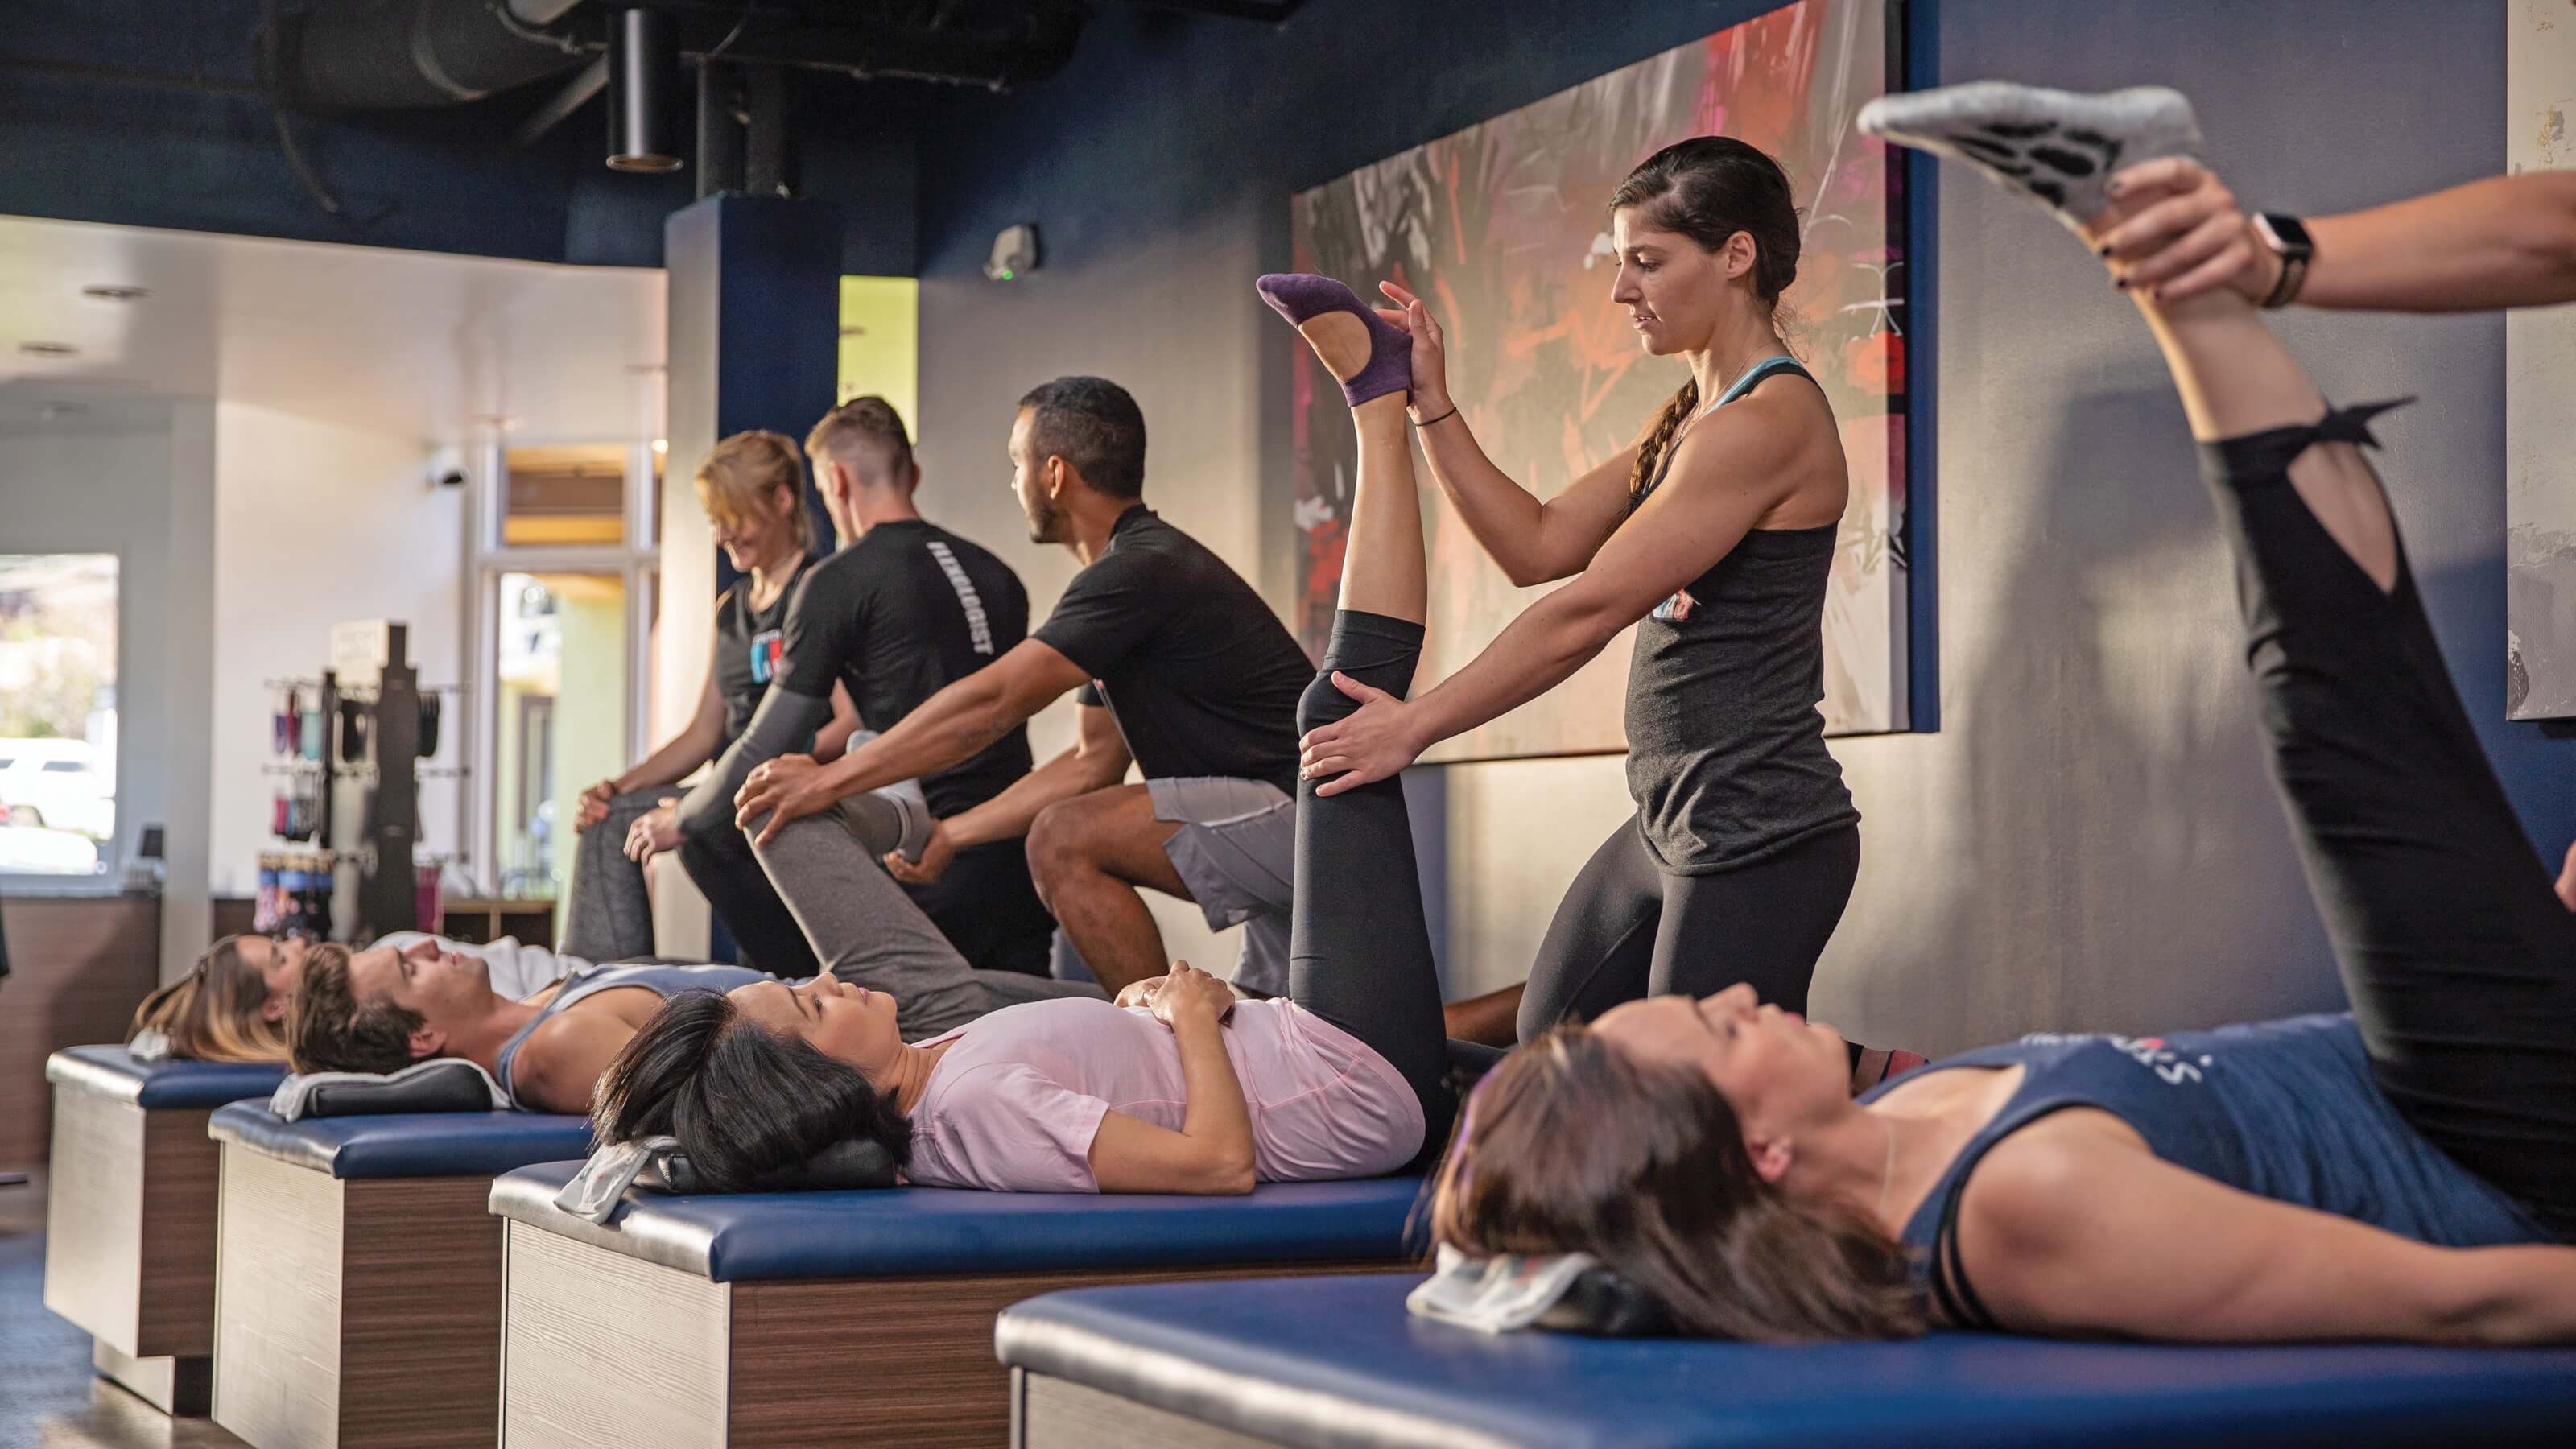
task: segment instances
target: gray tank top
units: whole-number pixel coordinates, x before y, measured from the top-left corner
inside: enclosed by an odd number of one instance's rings
[[[506,1041],[496,1056],[494,1076],[504,1091],[518,1098],[512,1075],[516,1053],[536,1029],[562,1010],[587,997],[609,989],[636,987],[652,990],[664,999],[689,991],[728,992],[738,987],[773,978],[750,968],[716,964],[707,965],[603,964],[583,967],[568,974],[553,999]]]
[[[1627,775],[1644,844],[1663,868],[1681,874],[1712,873],[1759,863],[1811,838],[1859,820],[1837,763],[1823,744],[1822,606],[1840,524],[1797,530],[1752,530],[1709,571],[1657,607],[1637,628],[1626,701]],[[1776,356],[1755,365],[1711,406],[1724,406],[1775,374],[1813,377],[1790,357]],[[1640,502],[1664,481],[1675,451],[1668,446]]]

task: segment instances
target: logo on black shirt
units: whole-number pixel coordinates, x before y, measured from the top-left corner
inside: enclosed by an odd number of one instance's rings
[[[975,587],[944,541],[934,539],[927,542],[925,546],[942,568],[958,597],[970,628],[973,650],[980,655],[994,655],[993,641],[987,617]]]

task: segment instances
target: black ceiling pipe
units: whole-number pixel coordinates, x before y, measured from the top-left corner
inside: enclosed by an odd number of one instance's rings
[[[609,169],[632,173],[663,174],[679,170],[683,164],[670,118],[679,69],[678,52],[667,17],[651,10],[627,9],[610,15],[608,69],[609,130],[606,163]]]
[[[688,59],[719,52],[726,62],[834,71],[861,78],[902,78],[1002,89],[1047,79],[1068,63],[1089,12],[1085,0],[755,0],[740,5],[703,0],[620,0],[614,11],[594,0],[315,0],[278,18],[278,34],[258,47],[261,79],[269,95],[292,110],[319,113],[433,107],[472,101],[571,72],[598,58],[605,42],[635,12],[651,13],[668,27],[671,49]],[[665,92],[678,88],[676,74],[666,77]]]
[[[278,101],[296,110],[321,113],[430,107],[469,102],[579,68],[589,58],[578,45],[505,18],[489,0],[329,0],[281,17],[273,64],[265,77]]]

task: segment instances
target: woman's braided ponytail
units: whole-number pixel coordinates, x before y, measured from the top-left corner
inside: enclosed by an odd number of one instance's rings
[[[1670,444],[1681,423],[1689,417],[1698,405],[1698,388],[1695,377],[1685,383],[1663,409],[1642,440],[1629,483],[1629,502],[1632,510],[1641,502],[1654,476],[1659,460]]]

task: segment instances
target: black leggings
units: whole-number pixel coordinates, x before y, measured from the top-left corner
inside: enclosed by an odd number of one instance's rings
[[[2321,426],[2278,429],[2204,447],[2204,471],[2237,559],[2238,591],[2274,776],[2380,1087],[2403,1117],[2453,1158],[2526,1205],[2562,1238],[2576,1238],[2576,925],[2517,819],[2455,693],[2400,547],[2396,586],[2384,594],[2311,513],[2288,479],[2288,464],[2320,436],[2361,439],[2360,412],[2329,415]]]
[[[1056,922],[1036,893],[1023,839],[1013,838],[961,849],[938,880],[926,885],[905,884],[905,892],[974,969],[1010,971],[1042,977],[1048,975]]]
[[[1753,985],[1761,1001],[1803,1014],[1819,956],[1844,913],[1856,876],[1861,846],[1856,823],[1802,839],[1775,857],[1741,868],[1705,875],[1665,871],[1651,856],[1633,817],[1604,841],[1571,885],[1541,945],[1521,1006],[1518,1033],[1524,1042],[1569,1019],[1593,1019],[1622,1002],[1674,992],[1701,997],[1741,981]]]
[[[1399,778],[1389,778],[1331,796],[1319,796],[1310,780],[1299,782],[1289,995],[1293,1001],[1373,1048],[1397,1070],[1421,1101],[1426,1124],[1422,1162],[1444,1149],[1455,1105],[1446,1081],[1447,1057],[1441,992],[1426,923],[1408,812]],[[1320,672],[1300,701],[1300,733],[1345,717],[1359,707],[1329,680],[1335,670],[1399,697],[1408,693],[1425,634],[1422,625],[1370,613],[1338,611]]]

